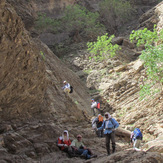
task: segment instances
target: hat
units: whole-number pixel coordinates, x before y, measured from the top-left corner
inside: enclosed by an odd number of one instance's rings
[[[82,138],[82,136],[81,135],[77,135],[77,138]]]
[[[94,99],[90,100],[93,101],[94,101]]]
[[[66,83],[66,81],[62,82],[65,83]]]

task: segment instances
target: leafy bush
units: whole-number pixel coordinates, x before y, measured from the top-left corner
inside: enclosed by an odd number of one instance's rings
[[[140,59],[144,61],[144,65],[145,65],[148,78],[149,80],[150,78],[150,83],[148,83],[143,86],[141,86],[141,96],[143,96],[153,94],[158,92],[158,90],[153,90],[151,89],[154,84],[159,83],[162,91],[163,77],[163,36],[163,29],[158,35],[156,29],[156,24],[153,31],[150,31],[146,28],[142,30],[134,31],[132,31],[132,33],[130,36],[130,40],[132,41],[136,40],[137,42],[137,46],[143,45],[145,46],[145,50],[142,51],[142,56],[141,54]]]
[[[98,19],[99,19],[99,14],[97,12],[93,12],[95,13],[89,11],[85,8],[81,6],[77,5],[73,5],[75,6],[67,6],[67,7],[64,13],[65,16],[62,18],[63,24],[66,24],[65,27],[69,32],[74,31],[77,33],[81,32],[82,31],[86,34],[84,35],[89,35],[89,37],[97,37],[100,33],[102,34],[105,29],[103,25],[101,24],[100,23]]]
[[[67,6],[63,14],[63,17],[57,20],[55,20],[46,16],[45,14],[39,14],[38,20],[36,22],[36,27],[40,29],[50,28],[52,30],[57,33],[62,31],[71,33],[73,35],[77,36],[82,35],[89,38],[95,38],[99,35],[100,35],[104,34],[105,28],[99,21],[99,15],[97,12],[93,12],[95,13],[89,11],[85,8],[81,6],[77,5],[72,5],[74,6]]]
[[[48,16],[44,13],[40,13],[39,12],[38,17],[35,24],[36,28],[42,31],[42,30],[47,29],[45,30],[50,29],[54,32],[59,32],[60,26],[61,24],[59,20],[55,20],[49,17],[46,17]]]
[[[87,43],[88,49],[88,51],[94,56],[92,57],[96,59],[99,60],[97,59],[103,60],[107,59],[107,58],[115,56],[117,51],[121,49],[120,48],[119,45],[115,44],[114,46],[111,42],[114,37],[114,35],[113,35],[109,37],[106,35],[108,35],[106,32],[106,34],[102,36],[98,36],[96,42],[89,42]]]

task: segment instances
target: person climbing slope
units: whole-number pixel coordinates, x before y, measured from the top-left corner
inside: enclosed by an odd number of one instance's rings
[[[63,82],[64,86],[61,88],[63,89],[65,93],[70,93],[71,89],[70,90],[70,85],[71,84],[67,83],[67,81],[65,81]]]
[[[97,114],[99,115],[92,121],[92,127],[96,122],[96,127],[98,128],[102,126],[103,122],[103,116],[101,114]],[[97,136],[99,137],[103,137],[103,129],[101,130],[96,131]]]
[[[141,149],[139,149],[141,142],[143,138],[143,136],[139,128],[135,128],[133,132],[132,132],[130,137],[131,141],[132,145],[133,143],[133,148],[137,151],[141,151]]]
[[[94,116],[95,116],[97,107],[97,102],[93,99],[91,100],[92,104],[91,102],[91,108]]]
[[[105,118],[106,118],[103,123],[101,127],[96,129],[98,132],[98,130],[102,130],[105,129],[104,133],[106,142],[106,147],[108,155],[110,155],[110,139],[112,142],[112,153],[114,153],[116,148],[115,139],[115,130],[119,127],[119,123],[113,118],[111,116],[107,111],[105,114]]]

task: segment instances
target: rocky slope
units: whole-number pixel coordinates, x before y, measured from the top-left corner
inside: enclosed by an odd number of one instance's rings
[[[70,53],[69,62],[70,67],[78,67],[80,71],[76,70],[76,73],[81,77],[86,80],[87,87],[91,89],[90,90],[94,89],[94,93],[91,95],[100,100],[103,105],[109,104],[109,108],[103,107],[105,111],[109,109],[118,119],[123,127],[132,130],[136,127],[139,127],[144,133],[144,140],[147,141],[157,138],[154,142],[144,146],[144,148],[153,148],[158,151],[162,153],[163,146],[162,141],[163,127],[162,129],[163,123],[162,119],[163,111],[163,96],[162,92],[154,97],[147,97],[147,100],[141,101],[139,97],[140,85],[143,85],[143,80],[146,76],[143,64],[139,59],[135,59],[141,54],[141,48],[136,48],[136,46],[128,41],[128,39],[123,37],[119,37],[112,41],[119,44],[122,49],[117,57],[100,62],[94,61],[89,59],[90,56],[85,49],[77,53],[81,55],[72,57],[74,55]],[[163,13],[163,3],[161,3],[140,17],[140,25],[138,25],[138,28],[146,27],[150,30],[156,22],[157,24],[157,30],[160,31],[163,27],[162,15]],[[158,86],[160,89],[162,88]],[[156,146],[158,147],[151,147]]]
[[[58,149],[55,144],[57,138],[65,128],[68,128],[73,122],[78,123],[84,120],[89,112],[90,98],[86,91],[86,88],[82,84],[77,76],[63,64],[59,60],[48,48],[48,47],[36,39],[32,39],[24,27],[24,24],[11,5],[4,0],[0,1],[0,43],[1,58],[0,65],[0,80],[1,78],[0,94],[0,162],[4,162],[6,161],[13,162],[30,161],[39,159],[40,157]],[[65,79],[73,85],[74,89],[74,93],[68,97],[61,88]],[[72,135],[76,135],[75,130]]]

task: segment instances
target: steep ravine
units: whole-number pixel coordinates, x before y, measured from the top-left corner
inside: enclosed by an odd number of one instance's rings
[[[0,64],[0,162],[6,163],[9,162],[13,163],[22,162],[38,163],[69,162],[159,162],[161,163],[163,160],[162,156],[157,152],[137,152],[130,150],[125,150],[129,148],[128,141],[129,133],[122,139],[122,135],[117,137],[117,152],[109,157],[106,155],[105,142],[104,138],[98,139],[91,130],[91,125],[90,120],[91,116],[90,111],[90,96],[87,92],[87,88],[83,84],[78,76],[65,66],[67,65],[60,61],[45,44],[38,39],[33,39],[25,28],[19,11],[19,17],[16,10],[15,1],[17,6],[25,6],[24,1],[0,0],[0,59],[1,57]],[[86,161],[79,158],[68,158],[65,153],[59,151],[56,145],[56,140],[61,134],[64,129],[69,130],[71,140],[79,133],[83,136],[84,143],[92,149],[98,156],[98,158]],[[65,79],[73,85],[74,89],[74,93],[69,96],[65,95],[61,88]],[[120,129],[117,133],[121,134]]]

